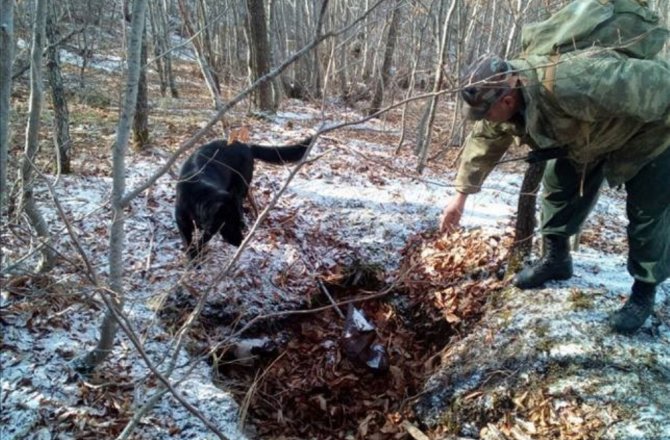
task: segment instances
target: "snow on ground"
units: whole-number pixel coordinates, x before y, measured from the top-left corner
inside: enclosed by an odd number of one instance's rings
[[[173,339],[157,317],[158,309],[180,279],[185,279],[201,293],[215,280],[211,301],[229,304],[247,318],[300,305],[318,276],[354,259],[382,265],[390,275],[400,261],[399,252],[411,234],[436,228],[442,207],[453,190],[450,184],[451,175],[429,170],[420,176],[413,171],[414,161],[408,155],[392,156],[394,146],[358,141],[336,132],[318,142],[312,157],[324,156],[304,167],[251,241],[230,276],[216,279],[236,250],[216,237],[210,242],[208,259],[199,271],[186,272],[178,234],[173,219],[175,179],[168,174],[132,203],[126,215],[126,312],[149,357],[159,366],[165,365]],[[37,193],[48,222],[67,261],[29,298],[3,288],[1,302],[3,326],[1,423],[0,439],[75,438],[84,423],[105,429],[105,412],[115,410],[87,397],[92,391],[114,384],[113,388],[130,391],[131,401],[115,403],[137,409],[158,387],[125,335],[119,336],[115,351],[88,383],[73,372],[70,359],[94,347],[104,308],[90,284],[82,277],[82,266],[43,186]],[[62,176],[55,190],[95,270],[103,280],[107,274],[110,179],[101,177]],[[246,438],[237,425],[238,406],[227,392],[212,386],[210,367],[202,360],[192,360],[182,351],[177,358],[179,367],[173,376],[184,396],[231,439]],[[607,254],[585,246],[575,254],[576,274],[569,285],[606,295],[609,310],[627,290],[631,282],[625,270],[625,253]],[[510,226],[520,184],[520,174],[495,172],[485,190],[469,199],[462,223],[466,227],[480,226],[499,231]],[[153,411],[144,417],[134,439],[215,438],[202,424],[171,397],[164,397]],[[609,191],[600,199],[589,224],[601,226],[609,242],[622,242],[625,230],[624,204],[619,193]],[[289,143],[309,133],[285,131],[286,121],[315,122],[319,112],[291,107],[266,128],[250,135],[254,143]],[[291,169],[257,164],[253,193],[260,210],[281,186]],[[132,189],[155,170],[162,159],[149,156],[130,157],[127,187]],[[3,228],[2,239],[4,257],[11,261],[23,256],[28,246],[19,244],[21,230]],[[667,369],[670,335],[666,313],[657,337],[658,362]],[[546,289],[538,294],[549,307],[545,314],[559,313],[563,290]],[[601,327],[605,309],[594,311],[593,328]],[[382,132],[389,127],[371,120],[366,128]],[[652,411],[648,417],[666,417]],[[552,326],[552,331],[573,331]],[[572,350],[569,344],[555,350]],[[254,224],[249,212],[246,223]],[[659,303],[667,305],[667,295]]]

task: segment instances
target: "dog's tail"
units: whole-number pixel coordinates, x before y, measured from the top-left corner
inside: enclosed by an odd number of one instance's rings
[[[277,164],[299,162],[305,154],[308,147],[312,141],[312,137],[310,137],[297,144],[284,146],[273,146],[249,145],[251,151],[254,158],[270,163]]]

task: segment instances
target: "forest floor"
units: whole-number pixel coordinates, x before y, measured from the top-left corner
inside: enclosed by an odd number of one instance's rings
[[[668,282],[659,289],[657,314],[632,338],[609,333],[605,314],[619,306],[631,283],[625,269],[625,193],[606,189],[583,232],[574,279],[524,293],[509,287],[503,275],[522,170],[517,164],[498,168],[483,191],[469,200],[462,231],[445,238],[436,232],[440,212],[450,194],[458,148],[450,148],[418,175],[409,145],[394,153],[402,129],[399,111],[384,117],[329,133],[317,141],[312,153],[228,272],[222,273],[239,250],[216,238],[210,242],[206,259],[198,270],[187,267],[173,216],[177,165],[131,203],[125,221],[125,314],[151,362],[162,369],[173,356],[179,365],[170,378],[179,392],[228,438],[326,438],[670,439],[670,322]],[[4,276],[0,309],[3,327],[0,439],[115,438],[161,385],[126,335],[120,332],[114,352],[94,374],[84,377],[73,371],[73,360],[95,346],[104,309],[98,288],[91,283],[64,220],[70,223],[89,263],[102,281],[108,274],[112,143],[114,139],[121,77],[92,69],[86,86],[70,100],[74,174],[56,177],[51,171],[50,110],[43,117],[40,163],[55,192],[38,180],[35,193],[59,252],[59,266],[47,274],[16,273]],[[180,64],[180,98],[161,98],[151,89],[151,146],[142,152],[128,152],[126,186],[133,190],[163,165],[172,152],[214,114],[193,64]],[[326,104],[286,100],[273,118],[253,118],[238,106],[200,142],[229,135],[260,144],[289,144],[310,135],[321,125],[360,119],[361,113],[336,100]],[[142,417],[130,439],[200,439],[216,437],[168,393]],[[350,303],[376,327],[375,340],[383,349],[389,366],[379,371],[347,355],[341,347]],[[28,269],[35,260],[35,242],[25,222],[6,218],[2,221],[2,259]],[[292,168],[257,164],[252,189],[254,204],[244,208],[249,226],[287,180]],[[15,124],[12,168],[21,148],[28,92],[22,83],[14,89]],[[185,349],[174,355],[173,348],[180,329],[202,298],[206,306],[185,335]],[[433,155],[445,141],[448,133],[436,132]],[[445,104],[437,124],[443,127],[450,118]],[[63,205],[65,220],[54,207],[54,197]],[[252,348],[254,356],[239,354]]]

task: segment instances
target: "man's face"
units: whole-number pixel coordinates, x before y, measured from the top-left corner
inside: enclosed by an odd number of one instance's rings
[[[484,118],[491,122],[498,123],[510,120],[518,109],[518,104],[517,95],[518,91],[513,90],[509,93],[507,93],[499,98],[496,102],[492,104]]]

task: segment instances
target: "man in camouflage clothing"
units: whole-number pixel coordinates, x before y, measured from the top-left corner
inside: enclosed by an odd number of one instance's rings
[[[468,195],[479,191],[483,182],[516,136],[538,152],[556,152],[544,172],[541,225],[545,254],[540,260],[516,275],[513,284],[522,289],[539,287],[549,280],[569,279],[573,273],[568,238],[578,232],[595,202],[600,187],[605,178],[612,187],[624,184],[627,192],[628,238],[629,247],[628,270],[634,279],[631,295],[623,307],[609,317],[610,324],[615,331],[628,334],[636,331],[652,313],[657,285],[667,279],[670,273],[670,64],[664,61],[628,58],[613,51],[590,49],[557,56],[530,56],[524,59],[507,61],[495,56],[484,57],[473,65],[461,94],[468,118],[477,121],[466,142],[456,180],[456,195],[449,201],[442,214],[441,227],[445,232],[458,225]]]

